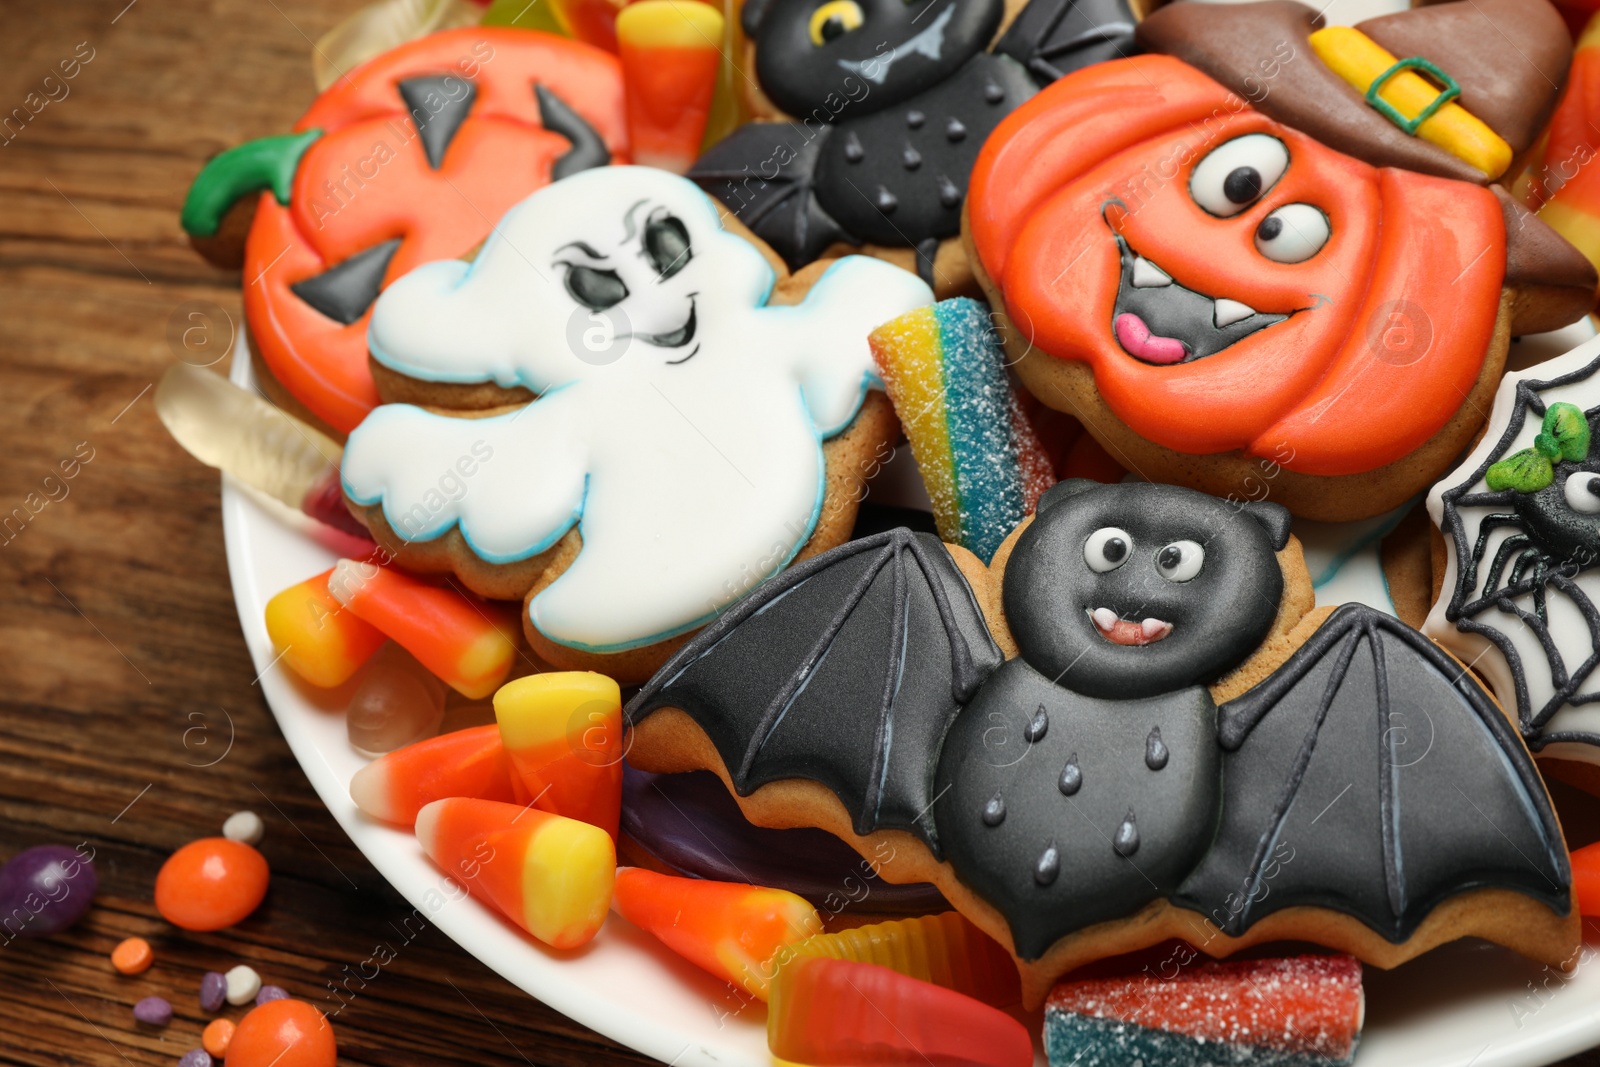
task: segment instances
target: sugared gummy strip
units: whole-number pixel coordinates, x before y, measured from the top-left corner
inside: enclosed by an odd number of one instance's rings
[[[1004,538],[1033,509],[1040,494],[1056,480],[1050,460],[1028,422],[1005,372],[1005,354],[985,304],[959,297],[911,312],[880,326],[869,339],[885,385],[910,442],[932,504],[939,533],[945,541],[966,547],[987,563]]]
[[[765,999],[771,978],[792,947],[821,931],[821,918],[807,901],[788,891],[738,883],[710,881],[663,874],[639,868],[624,867],[617,870],[614,905],[620,915],[659,938],[667,946],[715,976],[739,986],[756,997]]]
[[[1312,956],[1232,962],[1199,961],[1192,949],[1169,966],[1147,967],[1136,974],[1063,981],[1050,992],[1045,1011],[1045,1043],[1052,1067],[1122,1067],[1136,1061],[1173,1067],[1244,1063],[1257,1067],[1335,1067],[1352,1063],[1364,1016],[1361,965],[1350,956]]]

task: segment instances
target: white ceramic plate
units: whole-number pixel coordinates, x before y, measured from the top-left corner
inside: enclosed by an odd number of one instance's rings
[[[275,659],[263,620],[264,603],[275,593],[333,565],[343,539],[223,478],[222,499],[226,549],[239,617],[264,693],[288,743],[320,798],[370,862],[422,914],[483,963],[545,1004],[625,1045],[677,1067],[765,1067],[771,1062],[766,1049],[763,1005],[743,1003],[723,986],[614,915],[590,947],[564,955],[544,948],[463,893],[426,859],[411,834],[364,819],[348,797],[348,781],[365,761],[349,747],[338,702],[349,693],[317,691],[299,684]],[[1358,1067],[1535,1067],[1600,1044],[1600,935],[1593,928],[1576,976],[1566,978],[1496,947],[1471,942],[1448,946],[1393,972],[1367,971],[1368,1016]],[[249,360],[241,341],[231,375],[237,384],[252,386]],[[1369,547],[1359,557],[1375,560],[1376,549]]]

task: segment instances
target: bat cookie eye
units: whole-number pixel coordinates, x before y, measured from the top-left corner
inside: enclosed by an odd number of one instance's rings
[[[643,246],[647,258],[661,280],[669,278],[679,272],[692,258],[690,240],[685,225],[676,216],[666,215],[658,218],[653,218],[647,223],[643,238]]]
[[[864,21],[864,12],[856,0],[831,0],[816,9],[810,18],[809,31],[813,44],[819,47],[840,37],[860,27]]]
[[[626,285],[614,271],[570,264],[565,280],[566,287],[570,295],[579,303],[593,311],[603,311],[618,304],[629,295]]]
[[[1290,264],[1302,262],[1312,257],[1323,248],[1330,236],[1330,226],[1327,216],[1319,209],[1307,204],[1291,204],[1277,209],[1266,216],[1258,226],[1255,238],[1256,248],[1267,258],[1280,263]]]
[[[1590,471],[1580,471],[1567,477],[1563,486],[1565,501],[1574,511],[1588,515],[1600,514],[1600,474]]]
[[[1211,152],[1195,167],[1190,182],[1191,197],[1205,212],[1221,218],[1236,215],[1255,202],[1276,184],[1287,168],[1289,161],[1287,147],[1277,138],[1264,134],[1250,134],[1228,141]]]
[[[1090,569],[1098,573],[1109,572],[1121,566],[1130,555],[1133,543],[1131,536],[1124,530],[1114,527],[1106,527],[1095,531],[1086,540],[1084,548],[1084,558]]]
[[[1176,583],[1188,582],[1199,574],[1203,566],[1205,553],[1202,546],[1192,540],[1182,540],[1163,547],[1156,553],[1155,564],[1157,571],[1167,580]]]

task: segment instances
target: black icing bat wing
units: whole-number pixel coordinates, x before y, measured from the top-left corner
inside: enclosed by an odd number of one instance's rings
[[[713,146],[693,164],[687,176],[718,201],[778,253],[793,270],[815,260],[823,250],[840,240],[858,243],[819,206],[813,191],[818,158],[832,127],[802,128],[789,123],[764,122],[743,124]]]
[[[1011,57],[1021,63],[1040,84],[1046,84],[1095,63],[1136,54],[1134,39],[1135,22],[1126,0],[1030,0],[1002,37],[994,51]]]
[[[1387,615],[1357,605],[1337,611],[1270,679],[1219,709],[1219,736],[1223,751],[1223,794],[1219,833],[1207,857],[1171,899],[1210,917],[1225,934],[1237,935],[1274,911],[1299,904],[1349,913],[1392,942],[1404,941],[1443,898],[1471,888],[1498,887],[1525,893],[1564,915],[1569,911],[1570,872],[1560,830],[1530,759],[1504,716],[1475,680],[1431,641]]]
[[[857,540],[791,567],[742,600],[680,650],[627,706],[630,726],[662,707],[677,707],[691,716],[716,746],[740,796],[776,780],[802,778],[823,783],[845,803],[859,835],[890,827],[915,833],[939,852],[929,812],[938,753],[948,724],[1002,661],[968,585],[937,537],[896,529]]]

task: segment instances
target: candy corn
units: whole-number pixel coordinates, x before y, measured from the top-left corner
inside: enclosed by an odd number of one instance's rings
[[[614,680],[592,672],[554,672],[518,678],[500,688],[494,698],[495,713],[507,755],[525,794],[542,810],[583,821],[602,828],[615,840],[620,815],[622,776],[622,733],[620,689]]]
[[[501,742],[499,727],[493,724],[457,731],[421,741],[386,754],[359,770],[350,781],[350,796],[365,814],[390,823],[411,826],[422,808],[433,801],[453,797],[469,797],[498,802],[521,801],[512,783],[510,765]]]
[[[719,74],[725,19],[717,9],[699,0],[640,0],[623,9],[616,17],[615,27],[624,76],[626,111],[633,162],[684,174],[700,153]]]
[[[1550,123],[1540,168],[1536,172],[1532,202],[1541,219],[1574,245],[1591,263],[1600,264],[1600,176],[1595,165],[1594,125],[1600,117],[1600,17],[1590,23],[1576,42],[1566,88]]]
[[[960,297],[907,313],[876,329],[868,338],[888,393],[908,437],[931,500],[938,532],[945,541],[963,546],[987,562],[1008,533],[1033,509],[1040,494],[1056,481],[1052,463],[1029,424],[1005,374],[1005,354],[984,304]]]
[[[277,593],[265,606],[266,630],[283,663],[314,686],[335,687],[349,679],[386,641],[383,633],[345,608],[329,591],[331,569]]]
[[[782,967],[771,986],[768,1017],[768,1045],[773,1057],[812,1065],[943,1064],[970,1067],[1032,1067],[1033,1047],[1027,1029],[1009,1015],[962,994],[874,964],[806,956]]]
[[[508,675],[516,652],[512,639],[503,631],[498,609],[477,603],[453,589],[423,582],[392,569],[346,559],[337,563],[326,585],[336,600],[412,653],[423,665],[468,699],[480,699],[492,693]]]
[[[1573,852],[1571,858],[1573,877],[1580,913],[1586,916],[1600,917],[1600,841]]]
[[[712,974],[740,987],[764,1000],[773,974],[792,946],[820,932],[822,923],[815,909],[801,897],[787,891],[736,883],[699,880],[625,867],[617,870],[614,907],[624,918],[655,935],[670,948]]]
[[[811,937],[794,945],[787,958],[824,957],[886,966],[909,977],[933,983],[1001,1008],[1020,1001],[1020,985],[1017,970],[1008,952],[958,913],[952,912],[901,919]]]
[[[423,808],[416,818],[416,835],[425,852],[441,869],[535,937],[557,949],[575,948],[589,941],[599,929],[610,906],[616,866],[612,838],[592,825],[513,804],[464,797],[436,801]]]

